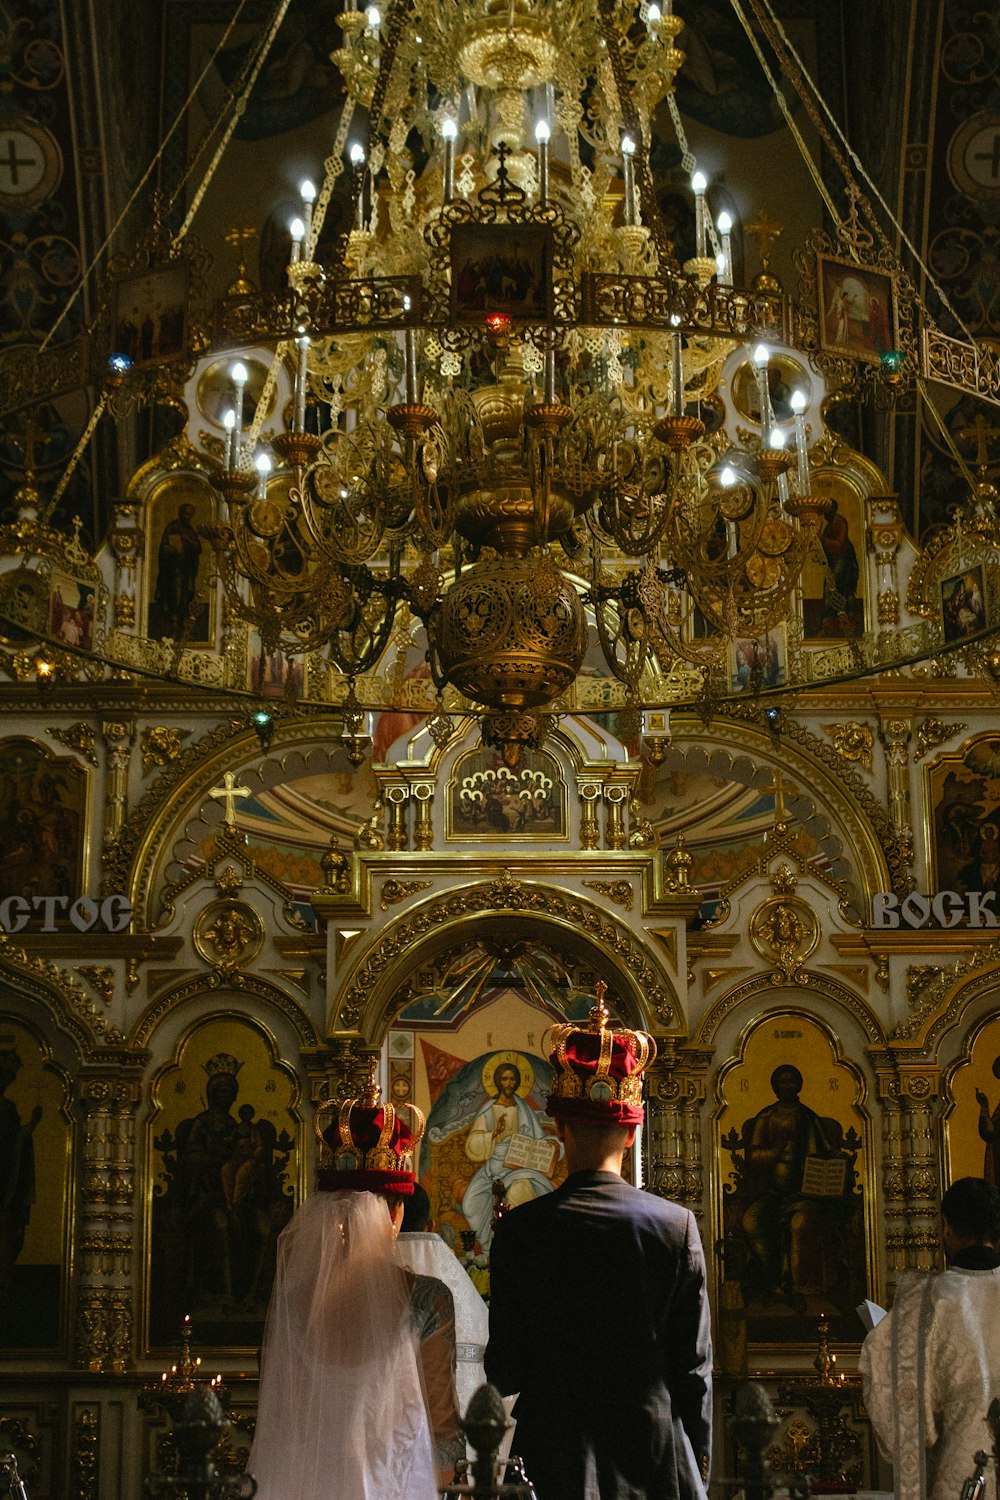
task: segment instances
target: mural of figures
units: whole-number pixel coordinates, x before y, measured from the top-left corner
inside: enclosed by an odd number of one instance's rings
[[[152,1138],[155,1194],[152,1204],[149,1339],[153,1347],[171,1342],[184,1314],[190,1314],[202,1340],[222,1347],[257,1347],[274,1274],[276,1238],[293,1213],[293,1160],[297,1144],[288,1127],[294,1124],[291,1081],[267,1057],[262,1039],[248,1028],[233,1025],[205,1027],[186,1050],[182,1066],[157,1091],[168,1102],[153,1126]],[[198,1089],[202,1108],[184,1113],[187,1093]],[[223,1037],[234,1050],[207,1051],[207,1045]]]
[[[83,832],[86,814],[87,773],[74,757],[49,756],[41,745],[22,739],[11,739],[0,745],[0,898],[11,896],[57,895],[74,897],[83,889]]]
[[[982,564],[943,580],[941,585],[942,615],[945,642],[961,640],[985,629],[986,623],[985,592]]]
[[[476,749],[459,761],[450,789],[449,815],[451,836],[483,839],[525,836],[563,837],[565,833],[565,790],[557,761],[544,751],[525,751],[517,768],[513,770],[505,766],[498,752],[488,749]]]
[[[864,585],[861,564],[861,541],[864,534],[862,504],[859,494],[844,476],[820,474],[814,487],[829,498],[829,509],[819,535],[822,559],[808,560],[802,574],[804,637],[808,640],[844,639],[860,634],[864,628]]]
[[[512,1207],[552,1190],[565,1175],[561,1146],[556,1139],[554,1122],[543,1112],[552,1072],[547,1062],[537,1055],[509,1050],[483,1053],[458,1068],[439,1091],[430,1114],[421,1156],[420,1175],[430,1193],[437,1228],[456,1246],[464,1231],[474,1234],[474,1243],[484,1254],[490,1249],[497,1192]]]
[[[946,1131],[949,1178],[953,1181],[964,1176],[980,1176],[1000,1187],[1000,1019],[994,1019],[976,1028],[966,1042],[965,1054],[954,1070],[949,1090],[952,1103],[947,1115]]]
[[[829,1044],[804,1017],[789,1025],[783,1017],[758,1026],[743,1062],[726,1077],[726,1094],[734,1102],[725,1112],[724,1123],[733,1122],[719,1137],[730,1164],[722,1163],[722,1245],[729,1279],[740,1283],[750,1341],[774,1343],[811,1337],[819,1315],[829,1316],[834,1337],[857,1338],[854,1308],[867,1295],[862,1158],[864,1143],[840,1097],[851,1090],[848,1071],[831,1058]],[[762,1095],[765,1076],[770,1100],[751,1110],[748,1106]],[[774,1042],[786,1038],[799,1046],[775,1047]],[[761,1046],[760,1037],[772,1032],[770,1047]]]
[[[188,646],[207,645],[211,639],[212,607],[208,577],[210,550],[199,529],[212,523],[215,512],[213,495],[206,481],[198,474],[178,472],[168,476],[155,491],[149,503],[149,521],[147,531],[149,594],[146,629],[152,639],[184,640]]]
[[[941,757],[929,771],[931,805],[933,810],[934,889],[965,892],[996,890],[1000,871],[1000,739],[992,736],[979,738],[956,755]]]
[[[62,1286],[64,1255],[64,1189],[68,1160],[64,1086],[46,1063],[38,1041],[0,1015],[0,1350],[58,1347],[62,1320]]]

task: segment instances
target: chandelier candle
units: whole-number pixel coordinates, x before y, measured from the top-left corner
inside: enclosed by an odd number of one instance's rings
[[[671,343],[672,399],[672,415],[677,416],[682,416],[684,412],[684,390],[682,356],[682,336],[678,330],[673,330],[670,336]]]
[[[308,353],[310,342],[308,336],[302,336],[297,341],[298,356],[295,385],[294,418],[294,431],[302,433],[305,429],[305,417],[307,382],[307,373]]]
[[[722,262],[719,270],[718,279],[719,285],[729,287],[733,286],[733,271],[731,242],[732,220],[728,212],[724,211],[718,216],[717,227],[720,238]]]
[[[306,232],[304,220],[297,217],[291,221],[290,228],[291,241],[290,256],[290,266],[295,264],[301,259],[302,245]]]
[[[442,122],[441,131],[444,147],[443,190],[443,200],[445,204],[451,202],[455,196],[454,170],[455,146],[458,130],[457,123],[453,119],[447,118]]]
[[[416,330],[408,327],[405,331],[405,401],[411,405],[416,404],[417,398],[416,341]]]
[[[760,344],[754,350],[752,360],[756,374],[760,412],[761,438],[761,448],[769,447],[771,422],[772,417],[768,378],[769,351],[766,345]]]
[[[233,470],[240,466],[242,436],[244,391],[248,378],[247,367],[241,362],[237,362],[232,367],[230,373],[234,388],[234,407],[235,419],[232,440]]]
[[[536,123],[535,131],[536,141],[538,145],[538,168],[539,200],[542,204],[548,201],[549,193],[549,150],[550,128],[547,120],[541,119]]]
[[[770,434],[770,447],[773,452],[783,452],[786,445],[786,435],[782,429],[775,425]],[[779,499],[783,505],[787,503],[790,497],[789,481],[787,471],[778,473],[777,482]]]
[[[236,414],[234,410],[228,408],[223,415],[223,424],[226,433],[225,442],[225,468],[230,471],[236,469],[237,461],[234,446],[234,441],[236,421]]]
[[[354,143],[350,149],[350,160],[358,179],[355,230],[364,232],[364,168],[366,159],[364,147],[359,143]]]
[[[706,254],[707,232],[705,194],[707,187],[707,179],[703,173],[699,171],[692,176],[691,185],[695,198],[696,255],[699,259],[704,258]]]
[[[803,496],[808,495],[810,486],[810,473],[807,436],[805,422],[805,412],[807,401],[805,393],[800,390],[796,390],[791,394],[790,403],[793,412],[797,462],[797,476],[799,493]]]
[[[633,156],[636,148],[635,144],[627,134],[622,140],[621,146],[623,165],[624,197],[624,221],[626,226],[632,227],[637,223],[635,180]]]
[[[314,183],[306,178],[300,185],[300,193],[303,205],[303,240],[307,259],[312,259],[311,249],[313,208],[317,195]]]

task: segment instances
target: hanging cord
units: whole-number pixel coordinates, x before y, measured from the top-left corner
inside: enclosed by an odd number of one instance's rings
[[[689,177],[693,174],[697,165],[697,159],[691,150],[683,124],[673,87],[672,85],[667,96],[668,108],[682,155],[681,160],[683,168]],[[714,254],[717,258],[721,253],[721,245],[713,219],[710,214],[706,214],[706,225]]]
[[[240,1],[219,42],[209,58],[144,173],[135,186],[122,211],[108,234],[93,256],[59,316],[39,346],[38,353],[43,353],[67,315],[76,302],[146,184],[160,162],[168,143],[185,118],[190,107],[210,70],[239,20],[249,0]]]
[[[102,391],[87,424],[49,501],[41,512],[40,519],[41,524],[46,523],[54,511],[65,491],[72,476],[90,441],[107,404],[108,396],[107,391]]]
[[[175,249],[188,232],[209,186],[228,146],[234,132],[247,107],[252,91],[273,44],[278,31],[293,0],[280,0],[242,92],[205,175],[193,198],[184,220],[173,242]]]
[[[769,86],[797,146],[801,156],[834,224],[840,226],[841,219],[819,169],[794,119],[779,82],[773,74],[756,33],[738,0],[731,0],[732,7],[756,55]]]
[[[857,201],[883,248],[902,270],[898,255],[883,232],[870,204],[857,187],[851,172],[850,163],[854,165],[945,308],[954,319],[971,344],[976,344],[976,340],[925,262],[864,167],[780,23],[769,0],[749,0],[749,4],[779,59],[782,71],[792,84],[845,181],[857,195]],[[928,321],[936,327],[936,322],[920,295],[914,289],[914,300]],[[845,149],[840,150],[813,104],[813,97]],[[735,10],[739,0],[732,0]]]

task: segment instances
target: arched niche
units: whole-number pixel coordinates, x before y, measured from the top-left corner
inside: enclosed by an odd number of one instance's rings
[[[486,938],[509,944],[534,941],[586,956],[596,974],[608,984],[609,1000],[624,1023],[656,1033],[681,1033],[684,1015],[673,983],[650,946],[627,923],[592,901],[551,885],[518,881],[503,876],[423,901],[388,924],[345,977],[328,1018],[328,1035],[360,1036],[371,1047],[381,1047],[392,1020],[410,999],[409,979],[414,969],[451,949]]]
[[[75,1197],[72,1191],[77,1142],[72,1111],[73,1098],[72,1069],[57,1060],[57,1053],[66,1053],[65,1038],[55,1039],[48,1017],[26,999],[4,989],[0,991],[0,1280],[0,1356],[63,1353],[67,1350]]]
[[[720,889],[740,865],[735,855],[729,873],[722,854],[741,839],[758,840],[776,820],[779,804],[792,830],[800,830],[804,856],[817,862],[845,891],[850,908],[863,920],[874,892],[892,888],[899,863],[896,836],[884,811],[861,778],[835,756],[835,752],[805,731],[774,736],[752,723],[715,719],[709,727],[688,715],[671,719],[671,737],[659,764],[644,762],[636,790],[644,814],[655,826],[666,848],[682,833],[695,860],[691,873],[692,883],[710,891]],[[707,866],[699,848],[700,842],[712,853]]]
[[[715,1249],[717,1299],[720,1307],[739,1307],[752,1364],[768,1360],[777,1352],[811,1345],[819,1316],[828,1317],[832,1339],[856,1344],[862,1335],[854,1309],[863,1296],[878,1296],[879,1274],[876,1251],[877,1148],[870,1101],[875,1085],[864,1051],[874,1038],[870,1027],[866,1036],[855,1007],[843,1006],[844,994],[817,993],[810,987],[745,986],[739,1001],[715,1018],[715,1065],[710,1075],[712,1241]]]
[[[176,1009],[148,1038],[154,1057],[140,1130],[144,1144],[145,1178],[143,1344],[145,1353],[173,1346],[184,1315],[190,1316],[200,1342],[222,1351],[250,1354],[259,1347],[274,1274],[277,1238],[302,1194],[307,1174],[308,1132],[301,1076],[295,1065],[285,1060],[289,1050],[286,1017],[260,997],[249,1014],[245,994],[214,994],[191,998],[182,1026]]]

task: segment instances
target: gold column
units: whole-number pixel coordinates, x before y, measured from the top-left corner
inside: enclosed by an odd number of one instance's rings
[[[879,1071],[877,1076],[882,1128],[882,1165],[881,1198],[877,1209],[885,1224],[885,1238],[887,1275],[886,1298],[894,1287],[899,1274],[907,1266],[907,1213],[903,1134],[904,1120],[900,1099],[899,1079],[893,1074]]]
[[[406,821],[406,808],[410,795],[410,787],[404,783],[395,783],[384,787],[383,796],[389,808],[389,826],[387,836],[387,849],[394,851],[402,851],[408,849],[408,837]]]
[[[598,849],[600,832],[597,814],[597,804],[602,788],[599,781],[592,779],[578,781],[578,791],[581,812],[580,831],[580,846],[583,851],[592,851]]]
[[[630,795],[630,788],[622,783],[613,783],[605,787],[604,794],[608,809],[608,818],[605,836],[606,847],[612,850],[620,850],[626,848],[626,836],[624,822],[624,811]]]
[[[647,1186],[653,1193],[679,1202],[684,1192],[684,1158],[686,1131],[684,1121],[684,1102],[676,1073],[677,1063],[675,1038],[657,1039],[658,1055],[648,1074],[646,1133],[647,1153]]]
[[[414,831],[414,848],[418,851],[429,851],[433,849],[434,838],[432,816],[432,805],[435,787],[433,781],[411,783],[410,794],[416,805],[416,815]]]
[[[75,1364],[93,1373],[124,1373],[133,1366],[134,1295],[132,1277],[134,1238],[137,1231],[135,1208],[135,1113],[139,1098],[138,1059],[130,1059],[110,1073],[84,1076],[80,1079],[78,1099],[84,1122],[83,1150],[77,1235],[79,1274],[76,1288]]]
[[[102,731],[107,749],[107,785],[105,801],[105,840],[110,841],[118,834],[123,826],[127,815],[129,770],[131,750],[135,737],[135,724],[125,721],[103,721]]]
[[[940,1265],[939,1186],[935,1137],[935,1105],[939,1082],[936,1072],[921,1069],[920,1073],[907,1071],[901,1078],[902,1098],[902,1149],[904,1186],[907,1203],[907,1224],[904,1249],[907,1267],[922,1270],[937,1269]]]
[[[883,748],[887,771],[889,813],[899,838],[907,863],[913,860],[913,826],[910,792],[909,758],[908,754],[912,728],[911,719],[894,717],[880,719],[879,735]]]
[[[136,582],[137,566],[141,556],[144,534],[139,521],[140,507],[130,504],[121,504],[115,507],[113,526],[108,540],[116,563],[114,590],[113,621],[115,629],[133,631],[136,625]]]

